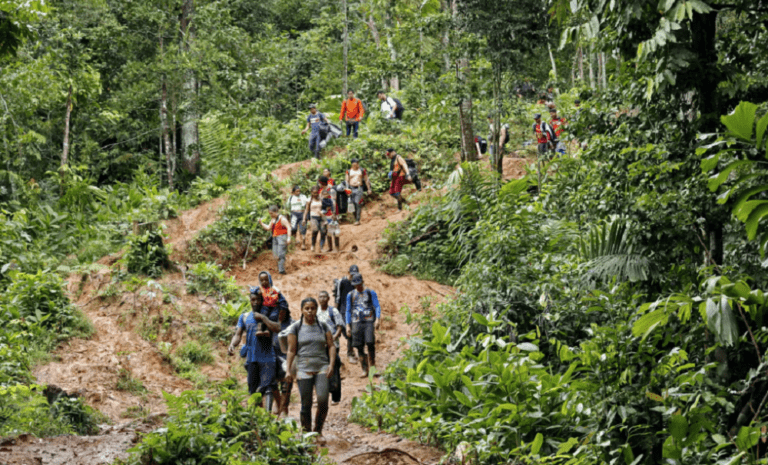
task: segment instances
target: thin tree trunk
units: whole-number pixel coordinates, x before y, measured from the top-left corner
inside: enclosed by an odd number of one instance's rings
[[[448,72],[451,68],[451,63],[449,54],[448,50],[450,43],[450,31],[447,25],[441,37],[441,42],[443,49],[444,68],[444,72]],[[447,0],[441,0],[441,7],[444,12],[452,11],[451,8]]]
[[[605,53],[602,53],[602,66],[603,84],[603,88],[606,89],[607,87],[607,76],[606,67],[607,69],[606,63],[607,59]]]
[[[348,21],[347,0],[342,0],[342,7],[344,15],[343,42],[343,86],[342,99],[346,96],[348,89],[348,49],[349,45],[348,40]]]
[[[552,67],[553,77],[553,81],[557,83],[557,72],[556,63],[549,43],[547,43],[547,46]]]
[[[600,88],[602,84],[602,55],[599,51],[596,55],[597,63],[597,67],[596,71],[597,77],[596,83],[598,88]]]
[[[499,143],[501,127],[501,111],[502,107],[501,90],[502,71],[500,65],[496,64],[494,67],[493,80],[493,91],[496,110],[493,120],[492,142],[494,153],[494,168],[499,174],[501,177],[503,174],[503,154],[501,151],[502,147]]]
[[[65,123],[63,145],[63,150],[61,158],[61,162],[60,171],[63,176],[65,166],[67,165],[70,146],[70,140],[69,142],[70,132],[70,121],[72,106],[72,97],[73,89],[71,83],[68,88],[67,105],[66,103]]]
[[[385,12],[385,26],[387,45],[390,55],[390,59],[393,66],[396,66],[397,62],[398,56],[392,37],[393,26],[392,11],[394,7],[394,0],[390,0]],[[397,91],[400,89],[398,73],[395,73],[390,75],[389,83],[392,90]]]
[[[176,98],[174,93],[172,93],[171,98],[171,137],[172,151],[174,155],[173,164],[174,162],[174,173],[175,171],[176,162],[177,144],[177,126],[176,115],[177,113]]]
[[[476,161],[477,157],[476,148],[474,142],[474,133],[472,125],[472,99],[470,95],[465,95],[462,99],[459,108],[460,122],[462,145],[462,161]],[[468,58],[465,57],[458,60],[457,67],[457,74],[458,80],[464,84],[469,80],[470,67]]]
[[[585,77],[584,75],[583,56],[583,50],[581,46],[580,46],[578,50],[578,60],[579,76],[580,84],[582,84],[583,85]]]
[[[588,55],[588,66],[589,76],[590,88],[594,89],[595,87],[595,82],[592,63],[593,55],[592,51],[592,47],[590,45],[590,52]]]
[[[161,106],[162,118],[162,133],[165,147],[167,170],[167,178],[169,189],[173,190],[174,186],[173,174],[174,162],[174,154],[171,148],[169,133],[168,122],[167,97],[166,83],[163,77],[162,88],[162,102]]]
[[[189,69],[185,71],[185,78],[183,86],[183,98],[186,104],[182,124],[182,147],[184,167],[190,174],[197,174],[200,157],[198,146],[197,115],[196,102],[197,98],[197,80],[194,70]],[[195,29],[193,21],[194,11],[194,0],[184,0],[181,19],[182,39],[182,49],[185,53],[189,53],[194,42]]]
[[[370,31],[376,45],[378,51],[381,47],[381,41],[379,32],[377,27],[372,13],[370,13],[367,18],[364,22],[368,27]],[[385,77],[381,77],[381,90],[387,91],[387,81]]]

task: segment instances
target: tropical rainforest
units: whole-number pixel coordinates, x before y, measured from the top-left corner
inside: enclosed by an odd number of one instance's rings
[[[351,400],[349,419],[374,432],[386,432],[439,451],[444,464],[768,464],[768,185],[768,3],[751,0],[0,0],[0,437],[94,435],[115,419],[84,397],[57,395],[37,375],[39,367],[64,359],[65,345],[98,337],[99,329],[82,307],[77,282],[109,269],[111,282],[92,299],[157,299],[170,308],[182,299],[162,283],[163,276],[184,272],[184,295],[215,296],[215,318],[201,320],[184,345],[162,337],[173,312],[144,307],[134,330],[191,389],[162,396],[168,410],[119,463],[318,463],[326,458],[294,423],[274,421],[243,388],[244,375],[213,383],[203,368],[248,305],[234,270],[261,252],[269,234],[257,225],[269,204],[283,204],[287,186],[310,187],[325,166],[339,179],[355,157],[369,169],[376,202],[391,202],[384,150],[391,147],[415,161],[426,188],[377,238],[376,271],[398,279],[431,281],[453,289],[448,295],[423,295],[420,305],[392,304],[413,330],[401,352]],[[367,107],[358,139],[334,138],[316,163],[301,132],[313,102],[334,123],[348,89]],[[220,198],[217,220],[197,233],[184,251],[174,250],[159,224]],[[563,152],[537,152],[534,113],[549,116],[549,101],[566,121]],[[403,121],[391,121],[379,110],[378,91],[396,97],[406,106]],[[142,381],[121,368],[116,389],[147,397]],[[273,171],[293,163],[305,163],[288,177],[274,177]],[[502,125],[509,127],[506,148],[497,141]],[[480,156],[475,141],[487,137],[488,153]]]

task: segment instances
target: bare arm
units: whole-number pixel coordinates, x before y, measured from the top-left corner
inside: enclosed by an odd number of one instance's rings
[[[285,380],[288,382],[292,382],[291,368],[295,359],[297,350],[297,336],[293,334],[288,334],[288,344],[287,365],[286,370],[287,372]]]
[[[265,324],[270,331],[274,333],[279,333],[281,330],[280,324],[271,320],[264,315],[259,313],[254,312],[254,318],[260,321]]]
[[[245,327],[238,327],[234,335],[228,348],[228,354],[233,356],[235,347],[240,343],[242,336],[244,328]]]
[[[311,197],[310,200],[307,202],[303,216],[303,218],[302,216],[304,222],[308,222],[307,221],[310,215],[310,206],[312,201]]]
[[[364,180],[367,186],[367,190],[370,195],[372,193],[372,189],[367,171],[366,171],[364,176]]]
[[[502,146],[507,134],[507,129],[504,127],[502,127],[500,132],[499,139],[499,147],[501,147]]]
[[[274,220],[270,220],[269,224],[262,223],[264,222],[260,219],[259,218],[259,222],[261,226],[261,227],[268,231],[270,231],[272,227]]]
[[[410,173],[407,165],[404,158],[402,156],[398,155],[398,163],[401,167],[403,170],[403,172],[407,178],[410,178]]]
[[[282,216],[281,222],[284,227],[290,232],[292,228],[290,223],[285,216]],[[291,243],[291,234],[288,234],[287,243]]]

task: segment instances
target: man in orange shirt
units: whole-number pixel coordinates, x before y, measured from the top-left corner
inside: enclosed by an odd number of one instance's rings
[[[341,108],[339,120],[343,120],[346,121],[346,135],[349,137],[351,130],[354,129],[354,138],[358,137],[359,122],[363,118],[365,111],[363,107],[362,102],[354,97],[354,90],[349,90],[347,94],[349,98],[343,101]]]

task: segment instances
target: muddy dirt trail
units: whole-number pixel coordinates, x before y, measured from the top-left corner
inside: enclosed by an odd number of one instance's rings
[[[10,441],[0,441],[0,464],[71,464],[96,465],[127,457],[126,451],[148,427],[145,421],[160,422],[165,411],[161,391],[177,394],[194,386],[180,377],[164,359],[158,347],[160,339],[177,348],[185,339],[188,329],[200,321],[217,317],[215,302],[186,294],[183,273],[169,273],[156,282],[166,290],[153,292],[151,288],[130,292],[123,289],[116,293],[109,292],[113,282],[110,267],[116,259],[113,255],[99,261],[105,268],[88,276],[70,276],[68,290],[71,298],[93,322],[96,332],[90,340],[72,340],[57,351],[55,361],[34,370],[39,383],[52,384],[83,397],[87,403],[109,416],[114,425],[104,427],[100,435],[87,437],[66,436],[43,439],[25,437]],[[388,224],[406,218],[408,211],[397,211],[393,200],[387,197],[365,205],[361,225],[341,224],[341,252],[332,253],[303,251],[294,245],[287,256],[287,275],[278,275],[276,261],[268,250],[254,255],[243,269],[238,262],[229,273],[241,286],[256,285],[259,271],[270,271],[277,286],[287,298],[294,316],[298,317],[300,300],[324,290],[331,291],[333,280],[347,274],[350,264],[358,265],[368,287],[377,291],[382,308],[382,326],[377,335],[377,364],[380,371],[400,356],[406,338],[416,329],[406,324],[405,306],[414,311],[434,305],[454,292],[450,287],[409,277],[394,277],[378,271],[372,262],[378,257],[377,246]],[[330,407],[322,446],[327,448],[330,461],[341,464],[396,464],[437,463],[442,455],[441,451],[390,435],[374,433],[348,421],[352,399],[365,391],[367,380],[360,377],[361,367],[349,365],[342,337],[343,387],[341,403]],[[174,251],[173,258],[182,257],[188,242],[199,231],[216,220],[224,199],[217,199],[181,214],[179,218],[166,222],[166,233]],[[212,381],[223,380],[233,375],[245,383],[240,358],[226,356],[227,339],[214,344],[215,362],[200,369]],[[117,389],[117,384],[126,373],[141,381],[147,392],[135,393]],[[153,324],[164,324],[162,336],[150,343],[144,332]],[[282,166],[274,174],[282,179],[310,161]],[[298,419],[298,392],[294,386],[290,417]],[[145,422],[130,420],[131,412],[140,414]],[[171,305],[163,300],[171,293]]]

